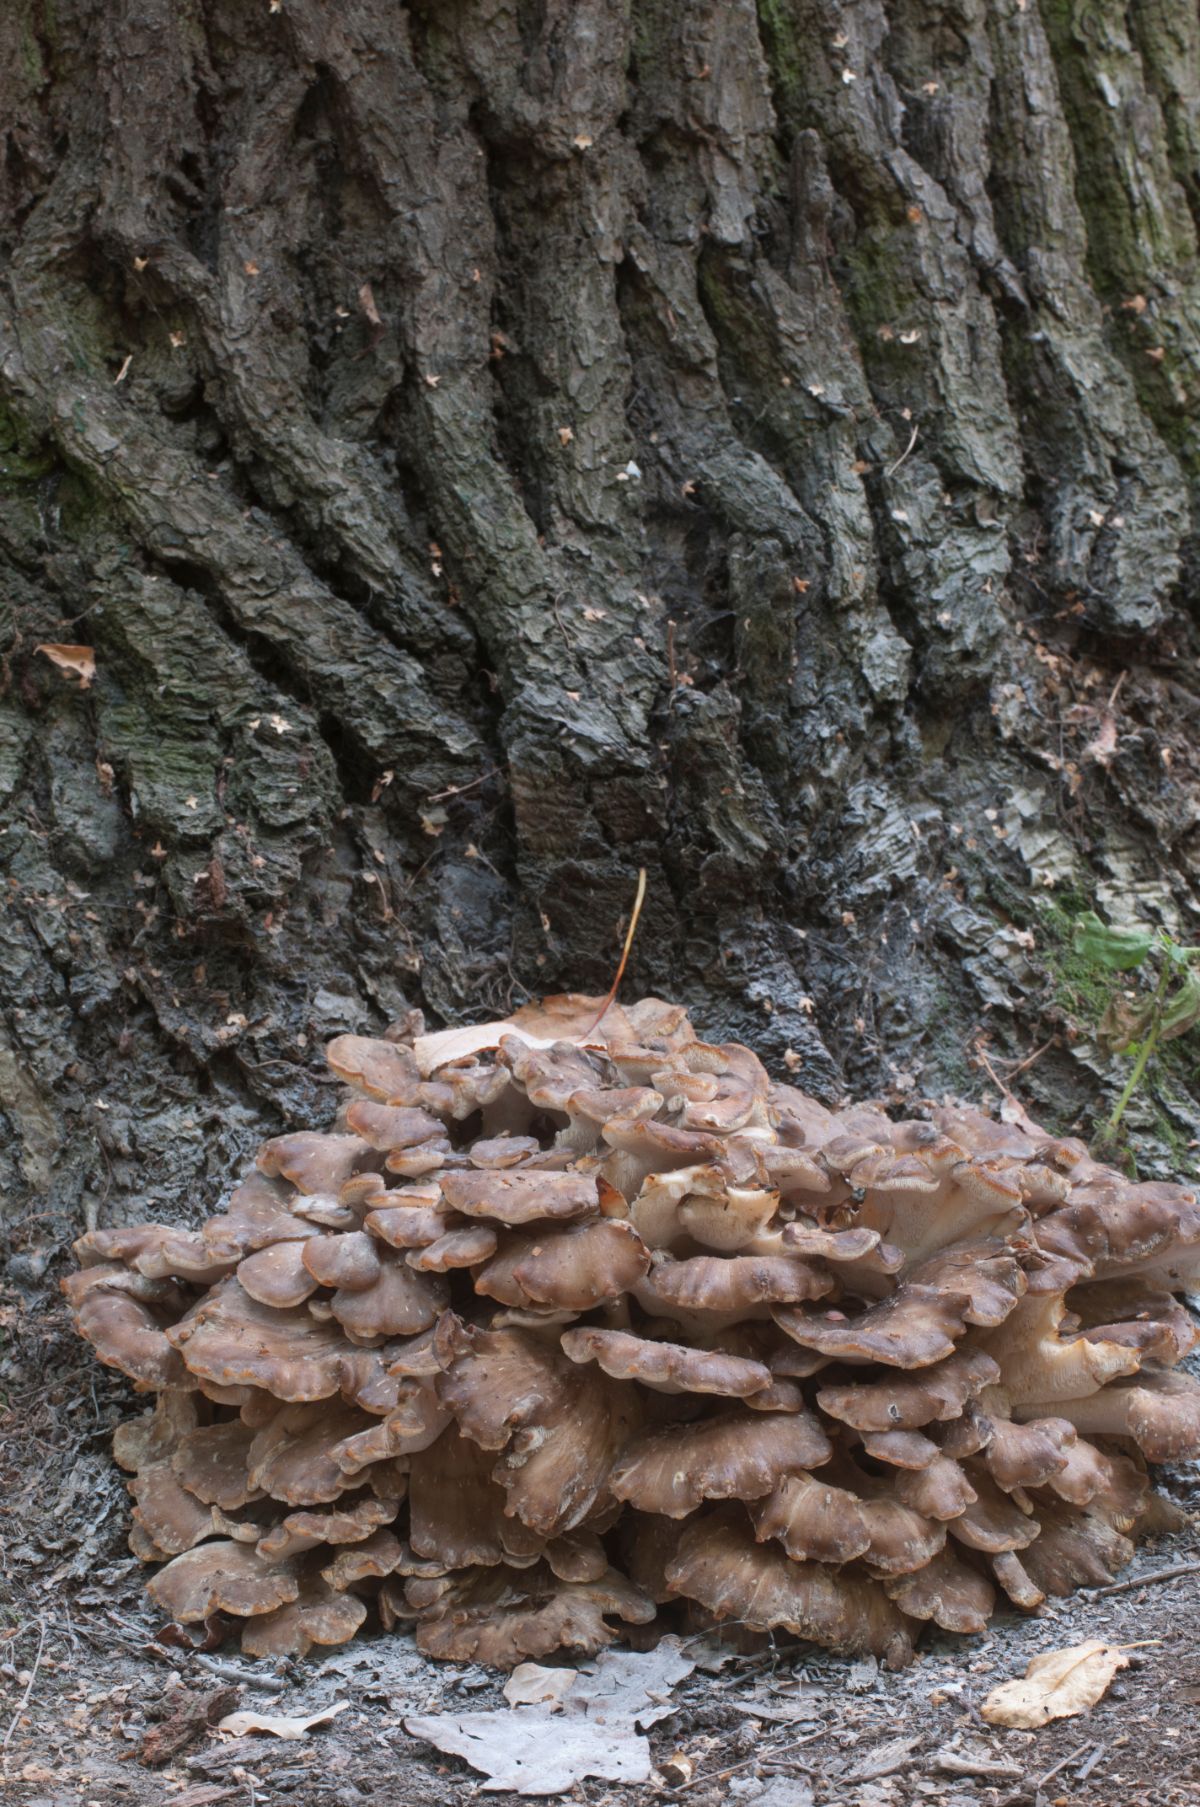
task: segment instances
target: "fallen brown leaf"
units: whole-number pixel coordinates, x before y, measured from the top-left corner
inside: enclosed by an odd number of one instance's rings
[[[1127,1665],[1128,1659],[1122,1650],[1097,1640],[1090,1641],[1032,1658],[1024,1677],[1005,1682],[991,1692],[981,1708],[982,1717],[990,1724],[1023,1729],[1036,1729],[1055,1719],[1077,1715],[1091,1708],[1103,1696],[1117,1671]]]

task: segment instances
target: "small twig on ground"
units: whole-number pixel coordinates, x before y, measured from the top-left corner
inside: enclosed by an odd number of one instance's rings
[[[1004,1762],[964,1756],[954,1752],[947,1751],[939,1754],[933,1759],[933,1768],[950,1775],[989,1777],[1011,1780],[1020,1780],[1024,1772],[1019,1766]]]
[[[1200,1562],[1192,1561],[1176,1564],[1166,1568],[1121,1581],[1098,1587],[1089,1591],[1095,1596],[1108,1595],[1123,1591],[1135,1590],[1141,1587],[1172,1579],[1182,1575],[1200,1572]]]
[[[6,1765],[8,1749],[21,1717],[28,1705],[41,1663],[46,1634],[46,1625],[43,1619],[40,1625],[38,1646],[29,1679],[21,1699],[7,1729],[0,1751]]]
[[[1058,1043],[1058,1038],[1055,1034],[1043,1046],[1019,1062],[1007,1076],[1010,1081],[1029,1068],[1039,1060],[1047,1051]]]
[[[775,1749],[757,1752],[734,1764],[715,1771],[708,1771],[692,1777],[689,1781],[670,1791],[674,1794],[680,1794],[702,1782],[723,1781],[740,1770],[752,1764],[771,1762],[827,1734],[827,1728],[822,1727],[819,1731]]]
[[[1098,1763],[1108,1748],[1107,1742],[1102,1742],[1096,1745],[1092,1753],[1075,1772],[1075,1781],[1081,1781],[1086,1780]]]
[[[271,1693],[283,1692],[287,1686],[287,1681],[273,1675],[256,1673],[230,1662],[220,1660],[201,1653],[194,1653],[194,1660],[216,1677]]]
[[[1094,1747],[1094,1741],[1088,1741],[1062,1759],[1037,1780],[1036,1787],[1040,1790],[1054,1777],[1080,1757]]]

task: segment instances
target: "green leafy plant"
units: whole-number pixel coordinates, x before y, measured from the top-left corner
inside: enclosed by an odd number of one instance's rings
[[[1102,970],[1125,973],[1143,969],[1143,987],[1139,992],[1115,991],[1098,1025],[1098,1038],[1108,1052],[1133,1054],[1133,1063],[1124,1087],[1097,1139],[1102,1145],[1115,1142],[1123,1117],[1160,1045],[1187,1032],[1200,1021],[1200,946],[1185,946],[1160,927],[1118,927],[1105,923],[1090,910],[1075,920],[1073,937],[1076,953]]]

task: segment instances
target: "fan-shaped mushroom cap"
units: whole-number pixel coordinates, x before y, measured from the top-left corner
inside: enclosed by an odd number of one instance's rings
[[[1113,1378],[1135,1372],[1140,1364],[1140,1352],[1123,1344],[1079,1337],[1067,1341],[1059,1334],[1066,1310],[1061,1295],[1029,1294],[1004,1325],[982,1338],[983,1347],[993,1356],[1003,1373],[1003,1389],[1016,1417],[1058,1414],[1059,1402],[1100,1391]],[[1017,1407],[1040,1406],[1039,1412],[1017,1411]]]
[[[645,1512],[681,1519],[707,1499],[757,1499],[773,1491],[783,1476],[827,1462],[833,1448],[813,1417],[805,1411],[786,1416],[747,1416],[735,1411],[696,1423],[661,1427],[644,1434],[627,1446],[610,1473],[609,1484],[614,1495]]]
[[[405,1547],[390,1529],[383,1528],[376,1531],[359,1543],[340,1550],[332,1562],[321,1571],[322,1578],[336,1591],[344,1592],[365,1581],[382,1578],[393,1573],[404,1558]]]
[[[191,1385],[181,1360],[166,1338],[161,1319],[151,1302],[170,1297],[164,1282],[145,1279],[114,1263],[87,1268],[66,1277],[61,1285],[71,1305],[76,1329],[92,1345],[100,1362],[116,1368],[143,1387],[158,1390]]]
[[[651,1265],[649,1252],[631,1224],[618,1219],[600,1218],[562,1228],[514,1234],[506,1237],[498,1253],[475,1277],[475,1291],[514,1307],[551,1306],[582,1312],[630,1290]]]
[[[523,1523],[507,1517],[505,1492],[492,1477],[497,1457],[449,1427],[433,1444],[409,1457],[410,1539],[413,1551],[422,1558],[435,1560],[447,1570],[536,1561],[544,1539],[530,1532]]]
[[[498,1241],[497,1233],[487,1224],[477,1223],[449,1231],[432,1243],[407,1255],[407,1265],[420,1272],[442,1273],[475,1266],[490,1259],[496,1252]]]
[[[962,1412],[966,1401],[1000,1379],[998,1363],[978,1349],[964,1350],[906,1380],[886,1375],[870,1382],[821,1386],[816,1397],[821,1410],[861,1432],[917,1429],[931,1422],[952,1419]]]
[[[343,1471],[337,1460],[338,1449],[350,1438],[372,1423],[366,1412],[337,1403],[292,1405],[282,1408],[269,1423],[256,1433],[249,1449],[249,1484],[294,1507],[326,1503],[359,1483]]]
[[[596,1176],[581,1173],[534,1170],[508,1170],[496,1172],[457,1172],[444,1174],[440,1185],[446,1206],[470,1218],[483,1218],[510,1225],[522,1225],[539,1220],[564,1221],[596,1213],[600,1201]]]
[[[230,1540],[203,1543],[177,1556],[149,1580],[148,1591],[155,1602],[175,1621],[191,1624],[222,1610],[245,1618],[267,1613],[298,1596],[299,1584],[294,1569],[262,1558],[251,1544]]]
[[[382,1272],[382,1266],[376,1242],[368,1232],[356,1229],[347,1233],[323,1236],[301,1245],[301,1257],[307,1271],[318,1285],[344,1288],[351,1291],[364,1290],[377,1282]]]
[[[719,1137],[709,1132],[677,1129],[661,1121],[647,1121],[634,1115],[609,1120],[603,1127],[602,1138],[613,1152],[605,1168],[607,1178],[631,1200],[648,1177],[662,1175],[674,1169],[711,1165],[724,1153],[724,1145]]]
[[[980,1633],[985,1629],[995,1601],[995,1590],[978,1571],[970,1567],[951,1549],[947,1547],[935,1553],[924,1567],[888,1579],[883,1583],[886,1593],[904,1613],[915,1619],[931,1621],[944,1630],[962,1634]]]
[[[175,1474],[170,1460],[182,1441],[197,1425],[197,1395],[189,1393],[160,1394],[155,1409],[131,1425],[119,1427],[114,1439],[114,1454],[119,1464],[136,1472],[128,1487],[136,1503],[133,1516],[140,1541],[153,1546],[159,1558],[179,1554],[214,1534],[216,1526],[212,1509],[183,1488]]]
[[[804,1472],[785,1475],[769,1497],[749,1508],[758,1539],[777,1538],[794,1561],[809,1560],[839,1564],[861,1557],[874,1569],[885,1574],[906,1573],[925,1564],[945,1542],[945,1528],[891,1497],[861,1498],[857,1492],[821,1481]]]
[[[1040,1521],[1029,1513],[1023,1512],[1012,1496],[1001,1491],[977,1461],[972,1461],[965,1471],[976,1497],[961,1513],[947,1522],[950,1534],[968,1547],[991,1554],[1027,1548],[1039,1535]]]
[[[1106,1281],[1091,1281],[1074,1289],[1065,1299],[1069,1310],[1081,1319],[1081,1334],[1090,1341],[1122,1343],[1139,1351],[1143,1360],[1154,1360],[1170,1367],[1181,1361],[1200,1343],[1200,1330],[1184,1305],[1167,1292],[1153,1289],[1140,1277]]]
[[[260,1304],[281,1308],[299,1306],[317,1290],[318,1283],[304,1263],[305,1242],[280,1240],[242,1259],[237,1268],[238,1283],[249,1296]],[[314,1242],[323,1243],[331,1239],[315,1237]]]
[[[458,1215],[426,1203],[416,1202],[382,1206],[371,1210],[363,1222],[367,1232],[392,1247],[403,1250],[429,1246],[463,1221]],[[402,1195],[389,1193],[382,1196],[394,1200]]]
[[[785,1225],[781,1232],[781,1244],[787,1252],[802,1257],[817,1258],[837,1264],[859,1261],[880,1247],[881,1237],[878,1231],[859,1226],[842,1230],[830,1230],[796,1221]],[[895,1266],[900,1267],[903,1256],[898,1252]]]
[[[905,1471],[898,1475],[895,1484],[896,1495],[902,1502],[932,1520],[946,1521],[959,1517],[978,1497],[960,1462],[940,1453],[927,1467],[919,1471]]]
[[[878,1361],[904,1368],[923,1367],[953,1355],[956,1340],[968,1324],[995,1325],[1011,1312],[1025,1288],[1025,1277],[1014,1256],[991,1243],[947,1250],[915,1270],[893,1295],[852,1320],[842,1313],[810,1314],[786,1306],[773,1309],[774,1320],[799,1343],[841,1359]]]
[[[245,1654],[256,1657],[304,1657],[314,1644],[325,1646],[342,1644],[354,1636],[366,1617],[367,1609],[363,1601],[348,1593],[334,1591],[322,1577],[309,1575],[294,1600],[263,1616],[251,1619],[243,1630],[241,1644]]]
[[[677,1307],[686,1312],[710,1312],[746,1314],[763,1305],[812,1299],[826,1295],[834,1286],[833,1278],[797,1257],[751,1256],[701,1256],[658,1263],[653,1267],[638,1295],[647,1309],[658,1309],[669,1314]]]
[[[221,1385],[246,1384],[261,1387],[283,1401],[301,1401],[330,1397],[344,1383],[357,1353],[335,1325],[318,1323],[306,1309],[277,1310],[253,1300],[233,1277],[211,1290],[166,1333],[193,1374]]]
[[[614,1458],[639,1425],[640,1413],[634,1392],[593,1372],[580,1373],[555,1347],[521,1330],[485,1332],[468,1328],[448,1313],[437,1331],[437,1347],[445,1367],[436,1384],[439,1398],[454,1414],[461,1433],[487,1449],[507,1451],[493,1471],[508,1497],[507,1509],[546,1538],[578,1527],[607,1496],[607,1480]]]
[[[705,1393],[743,1398],[769,1386],[773,1377],[763,1364],[724,1354],[693,1349],[683,1345],[652,1341],[623,1332],[588,1327],[565,1331],[560,1344],[571,1360],[580,1363],[597,1362],[607,1374],[619,1379],[634,1379],[653,1390],[668,1393]]]
[[[145,1224],[115,1229],[95,1230],[78,1239],[73,1246],[81,1267],[89,1267],[101,1262],[117,1262],[131,1266],[139,1273],[153,1279],[177,1278],[194,1283],[211,1282],[223,1277],[236,1257],[217,1249],[202,1235],[159,1224]]]
[[[896,1430],[877,1432],[865,1432],[862,1438],[863,1446],[868,1456],[906,1470],[927,1470],[939,1457],[940,1452],[937,1444],[918,1430]]]
[[[613,1569],[593,1583],[569,1583],[558,1580],[547,1565],[539,1564],[525,1572],[502,1568],[438,1580],[411,1579],[405,1588],[408,1601],[417,1612],[416,1643],[424,1655],[460,1662],[477,1662],[508,1670],[523,1660],[538,1660],[561,1648],[592,1656],[613,1642],[618,1634],[606,1621],[606,1615],[615,1615],[632,1624],[647,1624],[656,1616],[653,1602]]]
[[[331,1303],[333,1315],[349,1335],[363,1339],[412,1335],[432,1326],[447,1302],[448,1295],[444,1281],[434,1275],[416,1273],[407,1264],[388,1254],[381,1258],[379,1275],[368,1287],[340,1288],[334,1293]]]
[[[779,1193],[759,1188],[727,1186],[723,1192],[715,1195],[696,1193],[685,1195],[678,1206],[678,1221],[681,1229],[705,1247],[726,1252],[733,1252],[746,1247],[764,1233],[779,1207]]]
[[[395,1500],[384,1501],[368,1497],[347,1505],[336,1505],[328,1510],[303,1510],[291,1513],[258,1539],[256,1548],[261,1556],[275,1560],[296,1556],[325,1544],[339,1545],[359,1543],[394,1517],[396,1506]]]
[[[1146,1370],[1134,1379],[1119,1379],[1088,1396],[1055,1400],[1053,1409],[1074,1424],[1078,1432],[1129,1437],[1150,1462],[1173,1462],[1200,1458],[1200,1385],[1191,1375],[1169,1371]],[[1024,1417],[1024,1409],[1014,1408],[1017,1416]]]
[[[375,1099],[403,1101],[414,1091],[420,1079],[417,1063],[410,1049],[381,1039],[346,1034],[334,1038],[325,1048],[325,1058],[332,1071],[360,1091]]]
[[[445,1127],[441,1119],[421,1109],[361,1100],[351,1105],[346,1112],[345,1118],[348,1129],[379,1153],[410,1148],[434,1140],[445,1140]]]
[[[451,1415],[426,1380],[399,1381],[396,1409],[368,1429],[348,1438],[335,1452],[339,1464],[346,1474],[353,1475],[375,1463],[413,1454],[430,1446],[450,1423]]]
[[[1065,1595],[1077,1587],[1106,1585],[1133,1558],[1134,1544],[1115,1527],[1098,1502],[1081,1510],[1061,1502],[1039,1504],[1040,1536],[1023,1552],[1022,1563],[1035,1587],[1045,1593]]]
[[[695,1518],[681,1533],[675,1554],[665,1567],[669,1591],[696,1601],[719,1620],[731,1619],[753,1629],[768,1630],[779,1627],[848,1654],[870,1652],[898,1667],[910,1659],[912,1644],[907,1621],[877,1584],[821,1564],[793,1562],[779,1549],[756,1544],[739,1510],[727,1507]]]
[[[1075,1428],[1065,1419],[1045,1418],[1018,1424],[1000,1417],[993,1417],[994,1434],[987,1447],[984,1459],[991,1476],[1003,1491],[1011,1492],[1017,1488],[1040,1486],[1067,1467],[1069,1447],[1076,1442]]]
[[[172,1469],[181,1486],[205,1505],[216,1505],[227,1513],[261,1496],[260,1491],[250,1485],[248,1474],[249,1451],[256,1432],[239,1418],[228,1422],[192,1428],[182,1435],[171,1454]]]
[[[1085,1184],[1073,1188],[1067,1204],[1038,1223],[1038,1244],[1049,1252],[1087,1263],[1101,1279],[1139,1276],[1149,1283],[1180,1291],[1200,1281],[1200,1200],[1193,1190],[1159,1181],[1133,1185],[1112,1169],[1096,1169]]]
[[[275,1138],[265,1143],[258,1154],[258,1167],[267,1176],[283,1176],[304,1193],[336,1193],[341,1185],[363,1167],[373,1165],[374,1152],[366,1142],[354,1135],[301,1131]]]

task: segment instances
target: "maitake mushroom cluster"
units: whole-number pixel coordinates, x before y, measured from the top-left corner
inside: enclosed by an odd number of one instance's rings
[[[1146,1463],[1200,1455],[1200,1384],[1174,1369],[1198,1335],[1176,1294],[1200,1276],[1200,1202],[1180,1185],[1131,1183],[1071,1141],[953,1104],[898,1123],[871,1107],[832,1112],[769,1074],[746,1047],[699,1042],[684,1011],[653,998],[594,1017],[600,1001],[566,996],[520,1011],[508,1022],[393,1041],[341,1035],[327,1055],[349,1092],[335,1130],[272,1139],[223,1212],[193,1233],[157,1223],[88,1233],[66,1288],[79,1328],[100,1357],[158,1396],[153,1410],[117,1431],[116,1459],[134,1473],[132,1550],[160,1567],[148,1587],[160,1610],[182,1623],[236,1615],[248,1653],[279,1656],[349,1639],[372,1612],[384,1626],[411,1625],[425,1654],[506,1666],[562,1648],[592,1653],[628,1628],[729,1621],[903,1663],[925,1621],[960,1634],[982,1631],[1000,1593],[1019,1606],[1110,1578],[1167,1510],[1149,1491]]]

